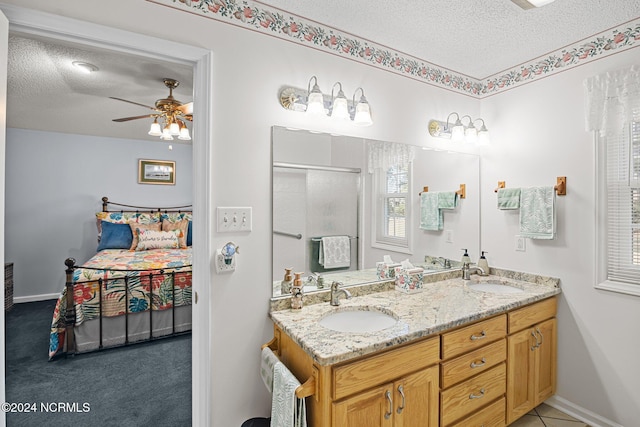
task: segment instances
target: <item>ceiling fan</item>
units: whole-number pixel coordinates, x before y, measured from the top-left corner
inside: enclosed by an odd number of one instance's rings
[[[173,97],[173,90],[178,87],[179,83],[176,79],[164,78],[163,81],[165,85],[169,90],[169,94],[167,98],[161,98],[156,101],[154,106],[150,106],[136,102],[116,97],[109,98],[141,106],[153,110],[151,114],[113,119],[114,122],[123,122],[146,118],[153,118],[154,120],[148,133],[150,136],[158,136],[164,140],[173,140],[175,135],[182,140],[191,140],[185,121],[193,121],[193,102],[183,104],[178,100]]]

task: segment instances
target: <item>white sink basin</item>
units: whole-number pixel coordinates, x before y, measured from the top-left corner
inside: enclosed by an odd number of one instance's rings
[[[358,308],[336,311],[324,316],[318,324],[328,329],[340,332],[353,332],[357,333],[374,332],[394,326],[398,320],[392,315],[374,309],[366,308]]]
[[[489,281],[477,282],[471,282],[467,283],[468,287],[473,290],[497,294],[511,294],[520,293],[524,292],[524,290],[516,286],[504,281],[494,280],[487,280]]]

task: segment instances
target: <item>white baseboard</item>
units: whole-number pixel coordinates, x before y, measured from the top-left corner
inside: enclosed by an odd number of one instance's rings
[[[56,299],[61,295],[58,293],[54,293],[52,294],[46,294],[26,296],[18,297],[14,297],[13,300],[15,304],[23,303],[39,301],[55,299]]]
[[[552,396],[544,402],[544,403],[573,417],[587,424],[592,427],[625,427],[621,425],[605,418],[593,412],[574,404],[571,402],[559,396]]]

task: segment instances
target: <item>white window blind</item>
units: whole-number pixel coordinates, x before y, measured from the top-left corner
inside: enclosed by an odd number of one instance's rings
[[[640,123],[633,122],[627,126],[628,131],[606,137],[606,163],[607,199],[607,280],[636,285],[640,285]]]

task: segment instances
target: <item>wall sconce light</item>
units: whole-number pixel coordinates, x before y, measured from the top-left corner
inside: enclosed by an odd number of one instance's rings
[[[471,143],[476,143],[484,145],[489,143],[489,133],[486,127],[484,120],[480,118],[474,120],[471,116],[467,115],[460,117],[457,112],[452,112],[447,118],[446,122],[433,119],[429,121],[429,132],[431,136],[435,137],[451,139],[453,141],[465,141]],[[483,122],[480,129],[474,124],[479,121]],[[468,122],[465,126],[461,120],[468,118]],[[450,120],[455,115],[455,121]]]
[[[281,90],[279,96],[280,104],[287,110],[302,112],[316,116],[328,116],[334,120],[351,120],[355,125],[362,126],[370,126],[373,122],[371,116],[370,106],[364,94],[363,88],[357,88],[351,101],[345,95],[341,83],[337,82],[333,85],[331,95],[326,97],[319,88],[316,76],[312,76],[308,84],[307,90],[290,87],[286,87]],[[360,98],[356,102],[356,96],[360,90]],[[335,90],[337,85],[338,88],[337,95]]]

